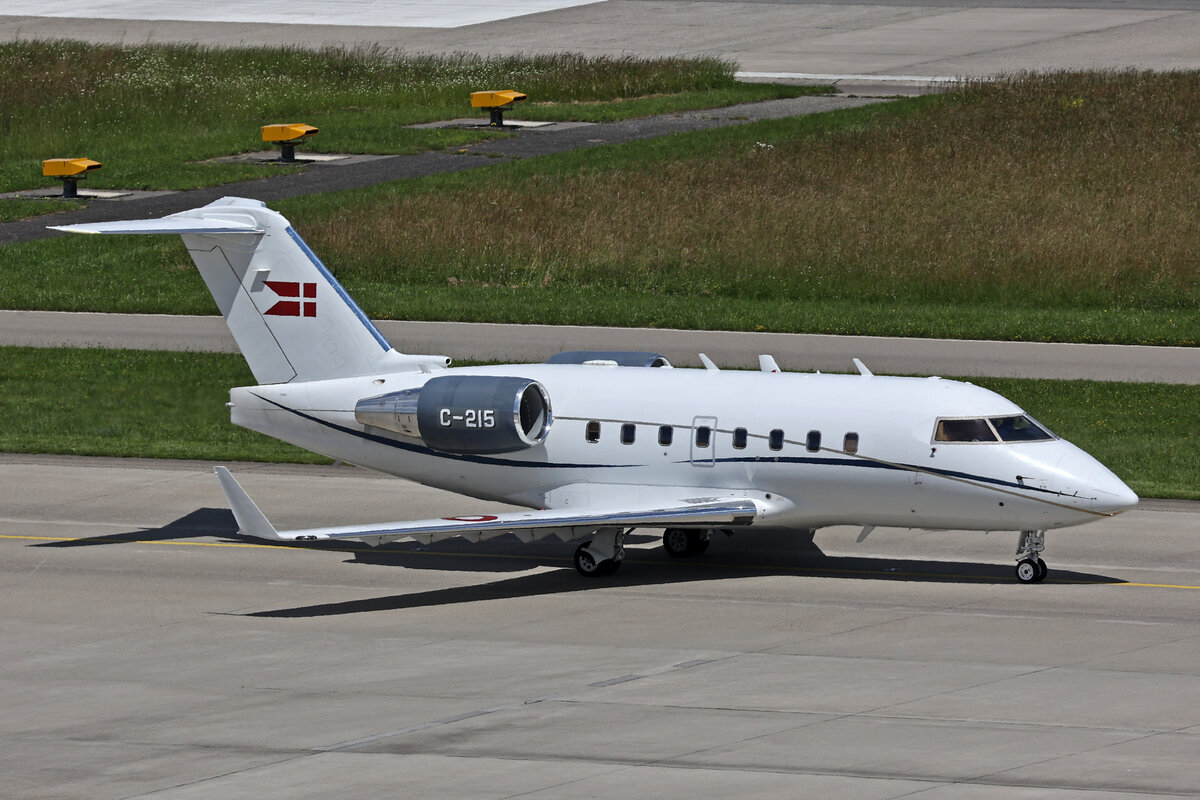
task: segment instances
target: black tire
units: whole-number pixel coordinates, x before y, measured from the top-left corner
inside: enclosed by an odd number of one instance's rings
[[[705,529],[703,530],[691,530],[687,531],[691,550],[691,555],[699,555],[704,553],[709,547],[712,537],[712,529]]]
[[[580,575],[590,578],[598,578],[613,574],[619,569],[623,560],[623,553],[619,553],[622,557],[598,561],[590,550],[590,542],[579,546],[574,553],[574,564],[577,571]]]
[[[608,576],[617,572],[623,562],[623,559],[610,559],[605,561],[601,562],[600,568],[601,568],[600,576]]]
[[[584,577],[593,578],[601,577],[605,574],[603,565],[607,562],[598,561],[590,551],[587,543],[579,546],[575,551],[573,560],[577,572]]]
[[[691,532],[686,529],[676,528],[669,528],[664,530],[663,539],[663,546],[668,555],[674,558],[682,558],[692,555]]]
[[[1039,571],[1039,576],[1036,581],[1038,582],[1044,581],[1048,574],[1048,568],[1045,562],[1040,557],[1035,561]]]
[[[1017,563],[1015,573],[1019,582],[1027,584],[1035,583],[1039,581],[1043,575],[1042,571],[1034,560],[1028,559],[1023,559]]]

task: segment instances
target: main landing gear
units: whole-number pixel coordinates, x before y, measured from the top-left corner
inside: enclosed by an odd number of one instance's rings
[[[699,555],[707,550],[712,539],[713,529],[697,529],[666,528],[663,535],[663,545],[668,555],[674,558],[681,558]]]
[[[596,578],[612,574],[618,570],[624,558],[623,540],[625,533],[624,529],[602,529],[595,534],[592,540],[579,546],[574,553],[574,565],[579,574],[585,577]]]
[[[1039,557],[1044,548],[1044,531],[1022,530],[1016,552],[1018,559],[1016,567],[1016,578],[1023,583],[1039,583],[1046,578],[1048,571],[1046,563]]]

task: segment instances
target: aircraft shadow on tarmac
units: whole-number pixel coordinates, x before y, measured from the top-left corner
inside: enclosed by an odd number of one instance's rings
[[[672,559],[660,548],[642,546],[658,542],[659,536],[635,532],[626,537],[626,560],[620,572],[597,580],[580,577],[570,564],[574,544],[549,540],[525,546],[508,535],[479,544],[450,539],[427,547],[413,542],[395,543],[372,548],[360,542],[274,543],[239,535],[232,513],[228,509],[200,508],[162,527],[31,545],[37,547],[72,547],[183,540],[209,536],[231,543],[261,543],[289,549],[319,550],[351,555],[344,563],[402,567],[410,569],[502,573],[524,572],[544,566],[558,569],[496,580],[490,583],[250,613],[259,617],[312,617],[407,609],[621,587],[717,580],[758,575],[781,575],[867,580],[1000,584],[1014,584],[1013,567],[1007,564],[827,555],[809,537],[773,532],[744,533],[729,539],[718,536],[707,555],[685,559]],[[1046,582],[1054,584],[1104,584],[1125,582],[1106,575],[1053,569]]]

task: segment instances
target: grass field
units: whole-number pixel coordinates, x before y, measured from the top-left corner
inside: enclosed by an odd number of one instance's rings
[[[278,204],[370,315],[381,318],[474,320],[1197,346],[1200,335],[1200,74],[1122,72],[1025,76],[943,95],[505,163],[462,174],[403,181],[367,190],[297,198]],[[0,305],[11,308],[211,313],[214,308],[178,241],[73,239],[0,247]]]
[[[561,54],[532,57],[417,56],[380,49],[223,49],[186,45],[105,46],[61,41],[0,43],[0,192],[46,185],[40,173],[41,159],[85,155],[105,164],[86,180],[90,188],[183,189],[278,174],[280,166],[242,163],[204,164],[205,159],[272,148],[261,141],[259,127],[272,122],[307,122],[322,130],[302,147],[313,151],[392,154],[447,147],[496,135],[485,131],[411,129],[407,124],[486,115],[470,108],[470,91],[513,87],[529,95],[520,108],[521,118],[607,120],[807,93],[820,89],[741,84],[733,79],[734,64],[718,59],[597,57]]]
[[[369,306],[380,315],[412,315],[402,288],[388,304],[383,286],[487,289],[498,297],[520,290],[546,298],[531,308],[561,317],[563,307],[580,309],[578,323],[597,302],[616,296],[639,319],[619,318],[616,324],[645,324],[646,297],[669,317],[714,318],[734,306],[744,328],[835,332],[821,306],[861,306],[876,313],[852,315],[855,332],[949,336],[961,323],[969,336],[1197,345],[1200,339],[1200,74],[1058,74],[977,85],[952,94],[816,117],[797,118],[619,148],[497,168],[487,178],[460,176],[440,182],[396,184],[384,192],[308,198],[288,202],[317,252],[337,252],[345,279],[379,288]],[[571,294],[590,298],[574,304],[560,299]],[[756,303],[775,313],[747,314]]]
[[[229,424],[226,403],[230,386],[254,384],[241,356],[119,350],[0,348],[0,383],[7,388],[0,396],[0,451],[204,459],[211,461],[243,460],[320,462],[323,458]],[[1200,388],[1187,386],[1008,379],[972,379],[1013,399],[1051,429],[1097,456],[1143,496],[1200,499],[1200,427],[1196,419]]]

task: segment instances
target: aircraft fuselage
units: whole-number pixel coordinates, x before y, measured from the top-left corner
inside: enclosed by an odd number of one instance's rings
[[[1126,509],[1137,500],[1124,484],[1094,458],[1065,440],[1051,436],[1035,441],[944,441],[937,438],[938,420],[993,420],[1025,415],[1011,400],[971,384],[934,378],[618,367],[598,364],[528,364],[463,368],[232,389],[232,421],[327,456],[455,492],[535,508],[547,507],[564,486],[687,487],[751,492],[775,498],[777,510],[757,526],[810,529],[837,524],[989,530],[1045,529],[1079,524]],[[437,452],[414,439],[359,423],[354,405],[365,397],[418,387],[438,375],[517,376],[539,382],[547,390],[554,418],[542,444],[515,452],[483,454]]]

